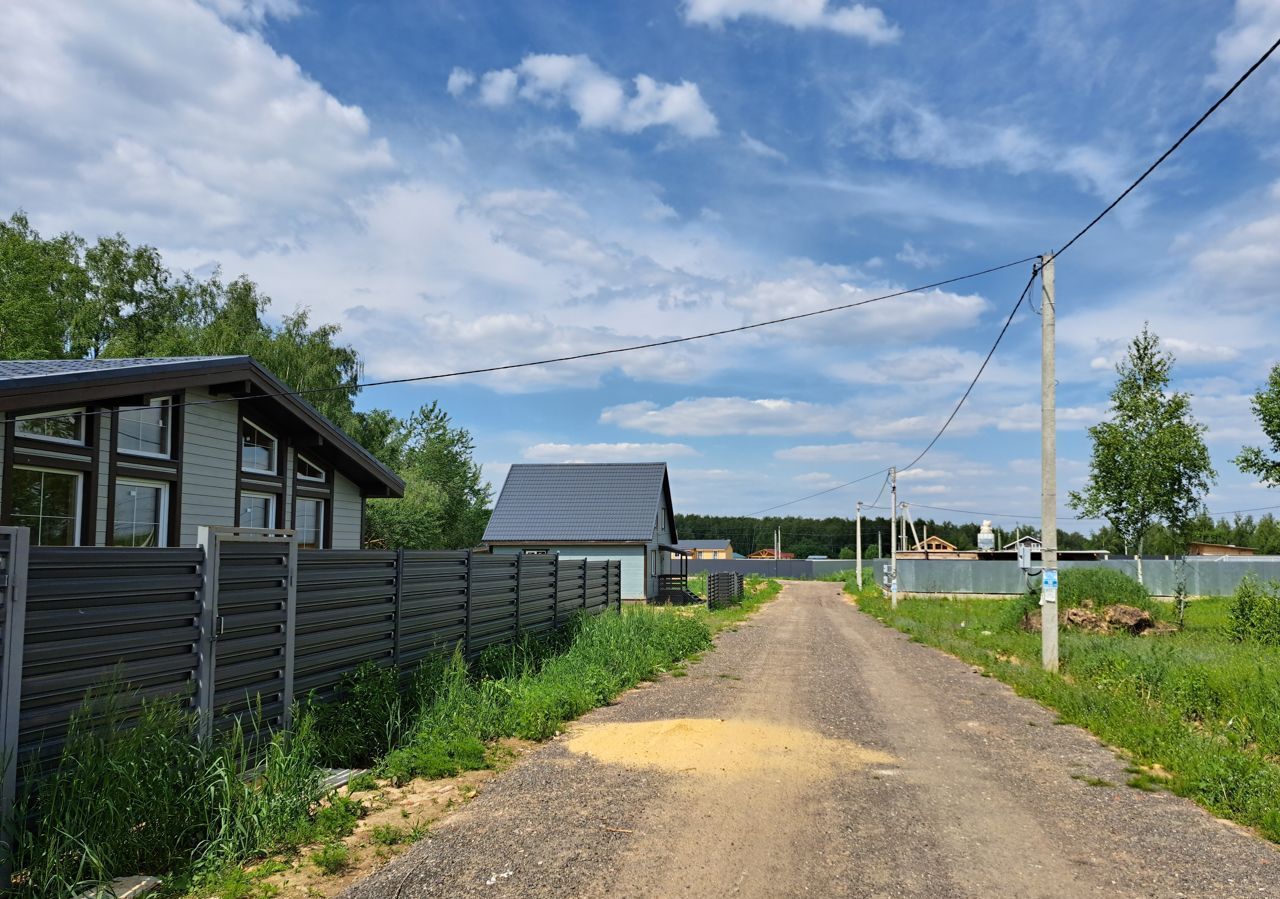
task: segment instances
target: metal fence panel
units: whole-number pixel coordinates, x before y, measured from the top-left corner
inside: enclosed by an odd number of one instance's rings
[[[585,607],[586,559],[563,559],[559,560],[558,586],[556,608],[557,619],[562,623],[566,621],[576,612]]]
[[[297,626],[294,691],[299,698],[313,692],[322,694],[332,689],[344,675],[368,660],[386,666],[395,663],[398,554],[394,552],[322,550],[301,552],[298,557]]]
[[[469,637],[469,652],[473,655],[492,645],[514,638],[517,628],[517,567],[520,563],[518,556],[478,554],[472,557],[471,615]]]
[[[116,681],[133,685],[142,697],[179,696],[189,701],[194,689],[202,580],[203,552],[189,549],[65,548],[37,547],[30,551],[21,706],[21,758],[48,758],[60,750],[70,717],[80,709],[88,690]],[[122,711],[130,712],[138,697],[121,697]]]
[[[520,558],[520,589],[519,628],[522,633],[539,634],[552,630],[555,624],[557,576],[556,557],[544,555],[527,555]]]
[[[401,670],[410,671],[421,661],[433,652],[447,652],[465,642],[468,611],[468,552],[405,551],[403,555],[399,644]]]
[[[588,612],[593,614],[603,611],[608,607],[609,597],[609,561],[604,561],[586,563],[584,581],[584,607]]]

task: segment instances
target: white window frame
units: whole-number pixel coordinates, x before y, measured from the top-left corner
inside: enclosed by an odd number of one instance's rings
[[[169,460],[172,456],[172,420],[171,399],[167,397],[150,399],[145,406],[129,406],[121,407],[117,412],[122,413],[127,410],[159,407],[165,409],[166,417],[163,429],[165,444],[163,452],[154,452],[125,448],[120,445],[119,427],[115,436],[117,452],[128,455]]]
[[[86,424],[85,419],[86,407],[71,407],[62,409],[50,410],[43,412],[14,416],[14,435],[30,439],[75,446],[86,446]],[[79,435],[78,439],[72,439],[33,433],[27,431],[22,428],[22,422],[60,416],[68,414],[75,415],[78,425]]]
[[[256,491],[250,491],[242,490],[240,494],[241,502],[246,497],[264,498],[268,500],[268,509],[267,514],[268,522],[262,526],[266,528],[275,528],[274,522],[277,518],[277,508],[278,498],[276,494]],[[237,507],[237,518],[238,526],[248,526],[239,521],[242,509]]]
[[[139,487],[160,489],[159,519],[158,523],[159,529],[155,546],[158,548],[168,546],[169,498],[169,484],[165,482],[131,478],[115,478],[115,488],[134,486]],[[115,515],[118,511],[118,505],[113,495],[112,500],[113,505],[112,528],[113,536],[115,529]]]
[[[294,504],[309,503],[317,503],[316,536],[316,543],[314,547],[304,547],[308,549],[323,549],[325,537],[325,499],[320,497],[304,496],[296,496]],[[297,533],[297,509],[295,504],[294,515],[294,523],[295,533]]]
[[[302,454],[298,453],[295,460],[295,474],[299,480],[317,483],[327,483],[327,475],[324,468]],[[305,475],[301,473],[301,465],[303,462],[320,471],[322,476]]]
[[[255,424],[247,418],[242,418],[242,425],[246,428],[251,428],[270,440],[271,444],[270,459],[270,466],[266,468],[254,468],[246,465],[243,456],[243,442],[244,432],[239,436],[241,447],[241,471],[247,473],[276,475],[278,471],[279,459],[279,439],[266,429]]]
[[[80,546],[83,521],[84,483],[84,473],[79,471],[55,468],[23,465],[15,465],[12,470],[19,470],[39,472],[48,474],[67,475],[74,477],[76,481],[76,502],[73,526],[73,542],[70,546]],[[44,518],[41,514],[38,518]]]

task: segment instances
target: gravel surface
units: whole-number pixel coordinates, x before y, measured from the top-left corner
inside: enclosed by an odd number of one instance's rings
[[[795,582],[748,623],[719,637],[716,649],[681,678],[669,677],[626,694],[614,705],[591,713],[513,767],[404,856],[343,894],[350,899],[414,897],[754,897],[813,896],[903,897],[1280,897],[1280,850],[1239,827],[1217,820],[1188,800],[1126,787],[1125,763],[1083,730],[1054,724],[1056,715],[960,662],[882,626],[844,601],[838,584]],[[704,745],[690,751],[688,741],[718,733],[722,722],[766,725],[783,745],[794,732],[796,747],[844,745],[847,754],[725,744],[723,765],[708,761]],[[570,748],[575,735],[606,736],[614,725],[664,721],[638,739],[635,761],[598,759]],[[661,757],[662,733],[684,741],[673,759]],[[1083,778],[1096,778],[1117,786],[1092,786]]]

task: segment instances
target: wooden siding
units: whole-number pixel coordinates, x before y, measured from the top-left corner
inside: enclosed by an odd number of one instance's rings
[[[359,487],[339,472],[335,472],[332,501],[332,539],[331,548],[336,549],[361,549],[362,502]]]
[[[541,550],[558,553],[563,559],[585,559],[589,561],[617,560],[621,562],[621,597],[626,600],[641,600],[646,598],[644,568],[646,547],[642,545],[575,545],[529,544],[525,546],[493,546],[494,554],[508,554],[521,552],[526,549]],[[654,578],[654,588],[656,596],[656,578]]]
[[[190,389],[185,396],[188,402],[198,404],[186,406],[183,447],[184,461],[182,492],[181,542],[185,546],[194,545],[197,538],[197,527],[204,525],[234,525],[239,404],[233,401],[199,406],[200,401],[212,398],[206,390]]]
[[[94,546],[105,545],[107,529],[110,448],[112,443],[111,422],[113,417],[105,412],[87,419],[86,425],[97,422],[97,441],[94,454],[97,480],[95,513],[96,517],[94,532]]]

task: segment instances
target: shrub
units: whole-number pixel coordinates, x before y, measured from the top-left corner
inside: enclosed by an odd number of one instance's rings
[[[1091,606],[1095,608],[1123,604],[1154,612],[1157,607],[1145,587],[1119,570],[1097,567],[1065,569],[1060,574],[1058,600],[1060,608]]]
[[[1244,577],[1234,593],[1229,612],[1229,630],[1236,642],[1249,640],[1272,645],[1280,645],[1280,582],[1261,583],[1251,574]]]

